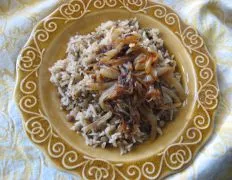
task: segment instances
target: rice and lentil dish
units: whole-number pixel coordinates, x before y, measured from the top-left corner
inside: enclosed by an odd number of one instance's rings
[[[72,129],[83,136],[87,145],[104,148],[112,146],[120,148],[121,155],[128,152],[136,145],[143,142],[149,138],[153,139],[162,134],[162,129],[168,121],[173,120],[175,114],[182,105],[185,98],[185,93],[181,83],[181,75],[176,70],[176,62],[165,47],[157,29],[148,28],[140,29],[137,19],[131,19],[127,20],[108,21],[101,24],[96,31],[86,35],[76,35],[71,38],[68,44],[66,58],[58,61],[49,69],[51,73],[50,81],[57,87],[61,102],[61,108],[67,111],[67,120],[73,123]]]

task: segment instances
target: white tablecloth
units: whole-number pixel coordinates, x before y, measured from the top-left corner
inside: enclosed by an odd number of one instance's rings
[[[15,65],[18,53],[25,43],[29,36],[34,25],[41,19],[53,11],[57,6],[66,1],[56,0],[0,0],[0,179],[74,179],[78,177],[62,172],[53,167],[44,156],[29,140],[23,130],[20,114],[14,102],[13,95],[15,80]],[[219,108],[216,118],[216,124],[213,136],[209,142],[201,151],[190,167],[180,173],[167,178],[170,179],[232,179],[232,96],[232,0],[160,0],[158,1],[170,6],[175,9],[186,23],[195,27],[202,34],[211,53],[217,64],[218,72],[218,78],[221,92],[221,96]]]

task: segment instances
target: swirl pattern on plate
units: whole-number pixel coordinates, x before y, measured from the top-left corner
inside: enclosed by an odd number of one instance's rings
[[[162,177],[166,174],[165,166],[168,173],[178,170],[191,161],[196,153],[191,147],[195,146],[204,141],[203,135],[204,131],[212,126],[212,111],[217,108],[219,91],[217,85],[215,75],[215,70],[209,67],[210,61],[209,55],[202,38],[199,35],[196,30],[191,27],[184,25],[176,13],[163,5],[154,3],[150,3],[146,0],[91,0],[87,1],[81,0],[73,0],[68,3],[61,5],[57,10],[45,19],[35,28],[29,41],[21,53],[17,64],[18,72],[23,74],[18,83],[19,94],[18,103],[23,114],[26,118],[24,123],[25,129],[32,141],[40,146],[53,159],[60,162],[62,168],[68,170],[74,170],[81,174],[84,179],[113,179],[117,178],[130,179],[139,179],[143,178],[154,179]],[[195,115],[193,119],[193,125],[185,130],[185,134],[181,135],[176,142],[163,149],[159,154],[155,155],[156,161],[145,161],[139,164],[138,163],[130,164],[116,163],[83,155],[70,147],[54,130],[48,119],[44,114],[39,107],[38,90],[37,84],[38,82],[38,71],[40,67],[46,47],[45,43],[51,38],[50,35],[60,28],[57,22],[61,21],[65,24],[81,18],[93,9],[112,8],[116,7],[125,9],[133,13],[146,13],[151,12],[154,18],[159,20],[173,31],[183,44],[193,58],[194,64],[198,70],[197,75],[199,85],[197,95],[197,107],[201,113]]]

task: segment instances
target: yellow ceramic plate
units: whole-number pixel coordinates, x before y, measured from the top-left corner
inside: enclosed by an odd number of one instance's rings
[[[50,15],[40,22],[34,29],[26,45],[21,52],[17,62],[17,85],[15,93],[16,100],[22,113],[25,130],[29,137],[45,154],[59,168],[75,174],[79,174],[85,179],[152,179],[161,178],[167,175],[178,171],[191,162],[196,154],[212,133],[213,125],[213,118],[218,102],[218,89],[214,62],[210,57],[202,39],[194,29],[184,24],[173,10],[161,4],[148,2],[147,0],[74,0],[61,6]],[[86,146],[83,137],[68,129],[71,125],[66,121],[65,113],[59,109],[59,99],[55,88],[49,81],[50,76],[48,69],[55,61],[64,57],[67,41],[77,32],[84,34],[90,32],[102,22],[107,20],[128,19],[136,16],[142,27],[152,27],[159,28],[166,47],[176,58],[183,77],[183,83],[188,93],[186,104],[180,111],[174,121],[170,122],[164,130],[164,134],[153,142],[147,141],[143,144],[139,145],[131,152],[120,157],[118,150],[113,148],[104,150],[99,148],[94,148]]]

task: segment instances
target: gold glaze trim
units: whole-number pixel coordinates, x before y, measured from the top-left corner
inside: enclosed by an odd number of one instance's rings
[[[218,98],[219,90],[217,84],[214,66],[202,39],[199,35],[196,30],[189,26],[184,25],[176,13],[169,8],[163,5],[155,3],[151,3],[147,0],[91,0],[87,1],[81,0],[73,0],[68,3],[62,5],[48,17],[41,21],[33,31],[31,37],[22,51],[17,62],[17,75],[16,100],[23,115],[24,119],[23,123],[26,131],[31,140],[41,148],[49,157],[53,161],[60,167],[65,170],[79,174],[85,179],[142,179],[140,178],[154,179],[163,177],[180,169],[191,161],[201,145],[206,141],[206,133],[212,133],[206,130],[213,126],[212,118],[218,103]],[[193,124],[187,128],[181,136],[177,138],[176,142],[168,146],[159,153],[150,158],[140,162],[122,163],[117,163],[91,157],[85,155],[75,150],[57,134],[51,125],[48,119],[41,110],[39,105],[40,101],[38,97],[38,71],[43,60],[43,56],[47,46],[47,42],[51,39],[50,36],[60,28],[59,23],[67,24],[81,18],[92,11],[105,8],[121,8],[129,11],[133,13],[146,13],[157,19],[175,33],[191,56],[195,66],[197,74],[198,85],[197,98],[197,112],[193,120]]]

